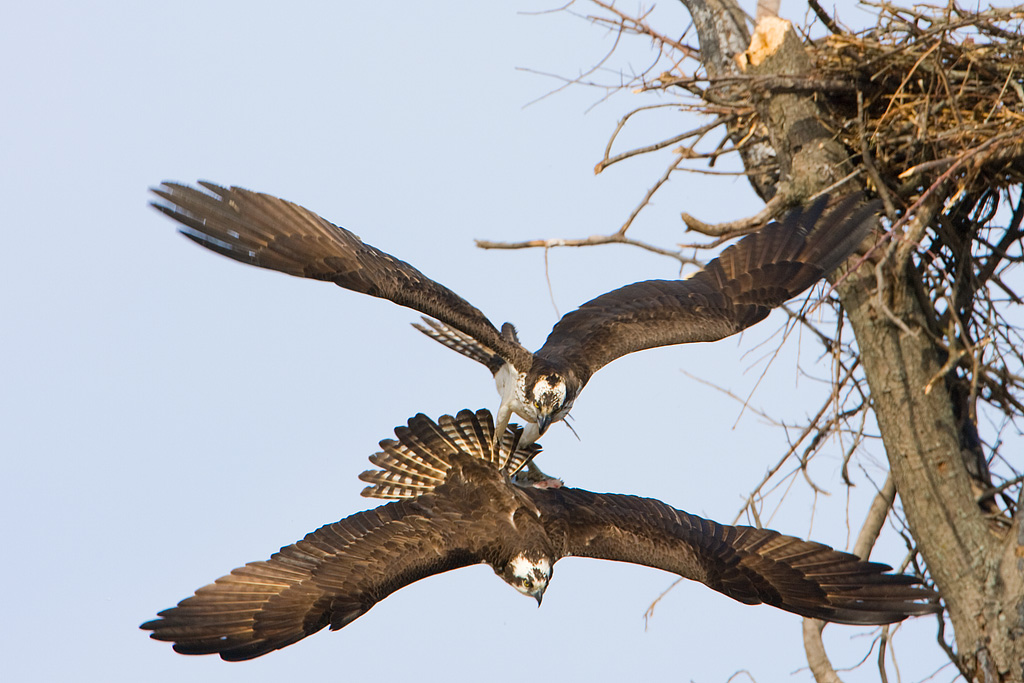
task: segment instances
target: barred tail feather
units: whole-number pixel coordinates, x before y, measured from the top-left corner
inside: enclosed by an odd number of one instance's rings
[[[431,491],[444,483],[451,465],[451,454],[458,453],[488,462],[496,468],[504,468],[511,474],[515,473],[539,452],[540,447],[535,444],[522,448],[517,447],[523,430],[517,426],[510,426],[498,443],[494,444],[494,423],[489,411],[482,409],[475,412],[463,409],[457,416],[443,415],[435,422],[423,414],[419,414],[410,419],[408,425],[395,428],[396,438],[380,441],[381,450],[368,459],[381,470],[368,470],[359,475],[359,479],[372,485],[363,489],[362,496],[386,499],[413,498]]]
[[[494,374],[501,368],[505,361],[492,350],[470,336],[438,321],[424,316],[422,320],[426,324],[412,323],[413,327],[443,345],[463,355],[484,365]]]

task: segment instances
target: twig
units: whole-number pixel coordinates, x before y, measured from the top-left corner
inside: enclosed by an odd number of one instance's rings
[[[781,192],[773,196],[758,213],[750,217],[717,224],[708,224],[701,221],[684,212],[681,216],[688,229],[705,235],[717,237],[728,235],[734,235],[749,231],[764,225],[780,212],[788,202]]]
[[[676,170],[685,157],[681,154],[677,154],[673,162],[668,166],[663,174],[647,192],[642,200],[634,209],[623,225],[619,229],[616,234],[624,237],[626,232],[639,214],[648,204],[653,196],[669,179],[672,172]]]
[[[558,238],[529,240],[517,242],[505,242],[485,240],[475,240],[476,247],[484,249],[521,249],[534,248],[577,247],[613,244],[623,244],[637,247],[649,251],[676,259],[685,265],[702,265],[700,261],[683,255],[681,251],[673,251],[633,239],[617,234],[611,235],[595,235],[588,238],[572,239],[562,239]]]
[[[803,618],[803,641],[808,664],[815,679],[816,683],[843,683],[832,666],[824,647],[821,634],[826,622],[815,619]]]
[[[816,0],[808,0],[809,5],[817,17],[826,27],[832,34],[837,35],[842,33],[842,31],[836,24],[830,15],[829,16]]]
[[[868,175],[876,187],[885,207],[887,216],[894,221],[896,217],[896,211],[891,196],[874,163],[865,132],[866,124],[862,90],[857,89],[858,127],[861,145],[861,158]]]
[[[595,165],[594,173],[598,174],[613,164],[632,157],[662,149],[692,137],[702,136],[714,129],[731,121],[735,120],[736,116],[720,116],[708,124],[692,130],[650,145],[626,151],[611,157],[608,156],[614,141],[629,117],[638,112],[639,109],[631,112],[620,120],[606,147],[604,158]],[[658,105],[662,106],[675,106],[673,105]]]
[[[671,584],[650,603],[643,616],[645,624],[645,631],[647,628],[649,619],[653,618],[655,608],[660,601],[680,583],[685,579],[680,578],[677,579]]]
[[[550,274],[549,259],[549,248],[544,248],[544,268],[546,281],[549,295],[555,314],[555,318],[562,318],[556,301]]]
[[[881,489],[876,493],[853,548],[853,553],[865,561],[869,559],[871,551],[878,537],[895,499],[896,489],[895,481],[890,472]]]

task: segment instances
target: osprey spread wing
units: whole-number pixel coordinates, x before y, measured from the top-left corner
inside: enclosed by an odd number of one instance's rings
[[[327,525],[275,553],[269,560],[249,563],[220,578],[142,626],[154,639],[173,642],[176,651],[186,654],[218,654],[226,660],[251,659],[293,643],[326,627],[341,629],[395,591],[422,578],[472,564],[485,563],[514,588],[540,602],[552,576],[553,565],[564,556],[578,556],[629,562],[674,572],[747,604],[769,604],[800,615],[849,624],[882,624],[939,611],[938,596],[911,576],[887,573],[890,567],[769,530],[721,525],[651,499],[570,489],[523,489],[511,483],[504,468],[515,460],[520,430],[509,431],[496,441],[490,414],[484,409],[434,421],[420,414],[396,430],[396,440],[381,441],[382,451],[370,459],[382,469],[360,475],[370,485],[363,495],[399,499]]]
[[[841,199],[827,210],[827,197],[793,213],[734,244],[694,276],[684,280],[653,280],[634,283],[597,297],[559,320],[539,351],[531,353],[518,342],[513,326],[506,323],[500,331],[477,308],[407,263],[362,242],[354,233],[332,224],[303,207],[269,195],[201,182],[202,189],[167,182],[152,191],[163,200],[153,206],[183,225],[181,232],[201,245],[235,260],[301,277],[329,281],[347,289],[386,299],[434,318],[417,328],[448,346],[486,365],[494,373],[502,399],[498,413],[499,434],[514,411],[527,422],[524,442],[533,442],[554,421],[563,419],[587,381],[602,366],[628,353],[664,345],[717,340],[745,329],[840,265],[864,239],[876,221],[877,202],[866,203],[858,193]]]

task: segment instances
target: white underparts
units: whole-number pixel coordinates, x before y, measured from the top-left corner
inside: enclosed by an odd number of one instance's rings
[[[502,433],[510,420],[513,413],[523,420],[524,433],[520,441],[520,447],[534,443],[539,437],[539,412],[534,400],[527,400],[526,374],[517,371],[511,363],[505,363],[495,375],[496,387],[502,400],[496,417],[496,435]],[[572,406],[565,403],[567,391],[565,383],[560,378],[551,383],[547,377],[541,377],[533,387],[532,397],[548,406],[562,406],[552,416],[552,422],[562,420]]]
[[[495,375],[496,386],[501,399],[497,417],[496,432],[501,434],[514,413],[528,423],[532,423],[534,432],[536,432],[537,415],[532,406],[524,403],[525,389],[525,373],[520,373],[509,363],[505,363]],[[522,446],[533,442],[521,442]]]

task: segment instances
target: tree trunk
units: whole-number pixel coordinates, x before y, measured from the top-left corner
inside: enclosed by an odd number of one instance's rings
[[[926,332],[924,317],[906,274],[886,273],[884,301],[873,300],[876,285],[873,271],[867,265],[839,287],[841,298],[855,333],[872,398],[873,407],[910,530],[947,605],[956,636],[960,668],[969,679],[981,681],[1024,681],[1024,540],[1021,536],[1021,507],[1010,530],[990,529],[975,501],[960,453],[959,437],[950,400],[941,382],[932,382],[943,369],[937,351]],[[883,306],[908,329],[902,330],[883,312]]]
[[[976,502],[960,452],[960,442],[951,401],[940,374],[944,369],[940,350],[929,335],[926,316],[915,294],[913,269],[906,258],[898,269],[878,254],[839,286],[839,293],[855,333],[882,438],[910,530],[947,605],[956,636],[958,665],[967,679],[981,681],[1024,681],[1024,530],[1020,503],[1010,528],[990,526]],[[778,192],[798,200],[848,177],[855,166],[823,123],[824,116],[810,93],[755,91],[751,94],[783,171]],[[742,62],[748,75],[804,75],[812,68],[801,43],[788,23],[775,18],[763,20]],[[713,54],[722,54],[730,36],[714,36],[700,31],[702,52],[707,41],[717,41]],[[880,296],[876,290],[879,281],[885,289]],[[881,268],[881,277],[876,280],[875,268]]]

